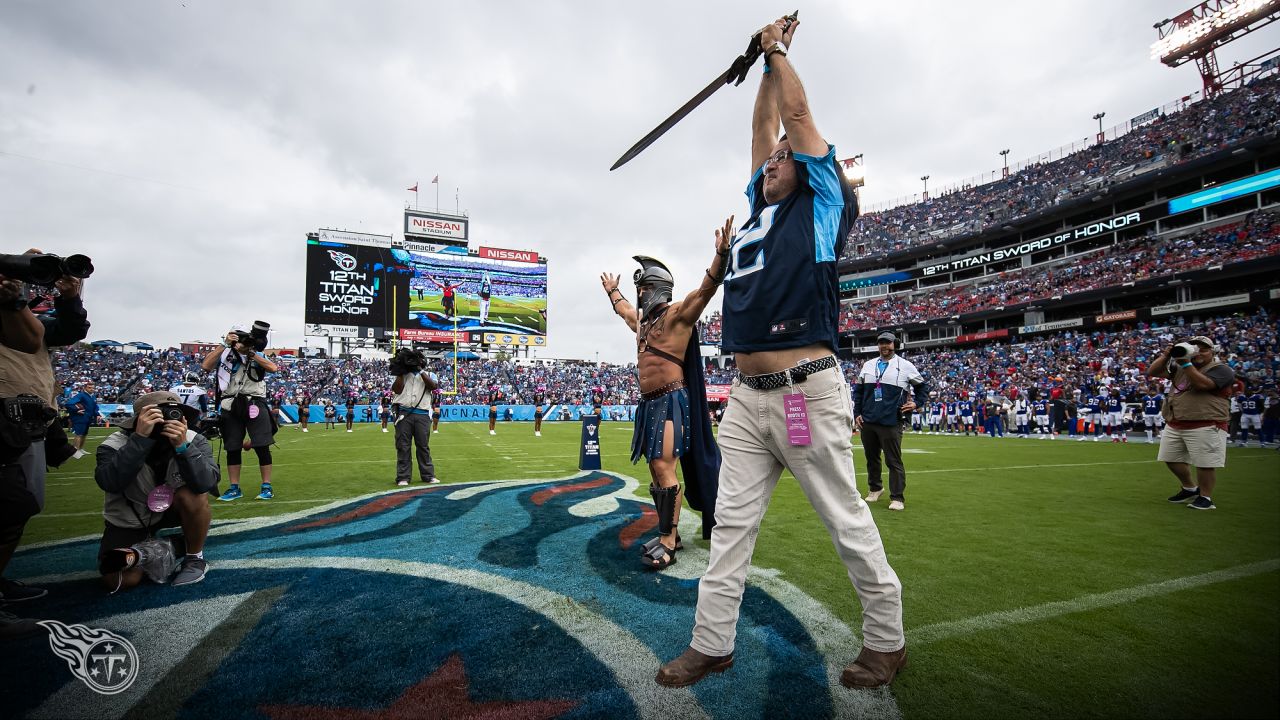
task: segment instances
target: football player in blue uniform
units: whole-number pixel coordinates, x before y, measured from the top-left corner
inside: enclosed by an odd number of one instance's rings
[[[1241,411],[1240,422],[1240,432],[1239,447],[1245,447],[1248,442],[1248,429],[1254,429],[1258,432],[1260,444],[1262,439],[1262,418],[1266,403],[1265,396],[1255,392],[1250,394],[1241,394],[1236,398]]]
[[[1151,386],[1142,398],[1143,410],[1143,417],[1147,442],[1151,444],[1156,442],[1160,431],[1164,424],[1162,412],[1164,397],[1155,386]]]

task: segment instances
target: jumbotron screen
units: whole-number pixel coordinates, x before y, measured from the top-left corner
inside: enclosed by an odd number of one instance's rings
[[[304,335],[315,336],[382,339],[398,325],[399,318],[404,316],[408,300],[408,277],[411,271],[407,264],[398,260],[389,236],[323,230],[307,239],[305,320]]]
[[[470,337],[481,332],[485,342],[500,344],[544,346],[547,332],[547,263],[536,252],[480,247],[477,256],[455,252],[424,252],[397,250],[398,259],[407,262],[412,271],[408,282],[409,310],[403,326],[407,329],[451,332],[455,330],[468,332]]]

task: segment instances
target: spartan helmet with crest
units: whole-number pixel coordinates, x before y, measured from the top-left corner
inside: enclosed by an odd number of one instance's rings
[[[669,269],[660,261],[651,257],[638,255],[633,258],[641,265],[641,269],[635,271],[633,279],[637,289],[637,305],[640,309],[642,321],[649,319],[657,307],[671,302],[674,288],[674,279]]]

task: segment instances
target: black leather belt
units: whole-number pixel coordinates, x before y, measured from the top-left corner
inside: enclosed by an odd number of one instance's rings
[[[837,367],[838,363],[834,355],[814,361],[806,362],[785,370],[773,373],[751,376],[739,374],[738,378],[742,384],[756,390],[772,390],[803,382],[811,375],[832,368]]]

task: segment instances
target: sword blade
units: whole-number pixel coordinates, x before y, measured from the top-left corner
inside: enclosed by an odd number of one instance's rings
[[[611,166],[610,171],[617,169],[638,155],[664,134],[673,126],[686,116],[727,83],[731,77],[732,69],[723,73],[654,129],[642,138],[628,150]]]

